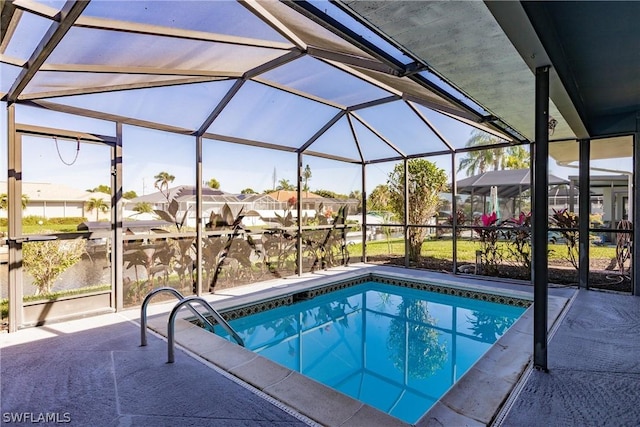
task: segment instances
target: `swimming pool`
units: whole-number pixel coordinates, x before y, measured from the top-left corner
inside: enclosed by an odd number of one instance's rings
[[[385,283],[363,280],[358,283],[340,283],[293,295],[287,302],[264,302],[259,306],[246,307],[229,314],[231,324],[244,340],[247,348],[290,369],[294,370],[408,423],[415,423],[506,331],[527,308],[529,301],[431,285],[396,281]],[[216,333],[221,336],[227,335],[216,328]],[[264,311],[259,311],[274,306],[280,307]]]

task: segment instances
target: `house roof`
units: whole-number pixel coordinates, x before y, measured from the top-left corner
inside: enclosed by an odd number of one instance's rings
[[[177,201],[192,200],[195,198],[196,190],[195,186],[184,185],[168,188],[168,197],[159,191],[134,198],[129,200],[130,203],[136,203],[145,202],[153,204],[162,203],[167,203],[167,198],[170,200],[176,199]],[[227,198],[231,201],[237,201],[234,195],[220,190],[207,187],[203,187],[202,190],[203,200],[211,199],[215,197],[224,199]]]
[[[266,194],[269,196],[280,202],[286,202],[292,198],[297,198],[298,194],[296,190],[279,190]],[[313,199],[322,198],[322,196],[316,194],[311,192],[306,191],[302,191],[302,199]]]

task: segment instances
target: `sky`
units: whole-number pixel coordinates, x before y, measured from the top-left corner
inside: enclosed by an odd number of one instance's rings
[[[154,176],[163,171],[168,172],[176,177],[173,185],[195,185],[195,138],[126,125],[123,128],[123,179],[125,191],[133,190],[139,195],[157,191],[154,187]],[[81,143],[79,152],[76,141],[70,140],[36,137],[28,137],[23,139],[23,180],[31,182],[47,182],[64,184],[80,189],[92,189],[102,184],[110,185],[110,147],[93,144]],[[277,184],[282,178],[294,185],[296,181],[297,154],[205,139],[203,143],[203,180],[216,179],[221,183],[221,190],[236,194],[247,187],[259,192],[273,188],[273,176],[275,170]],[[302,157],[303,167],[309,164],[312,174],[308,184],[311,189],[325,189],[344,194],[361,190],[361,169],[358,165],[306,155]],[[115,127],[113,123],[31,108],[21,107],[17,110],[16,121],[44,126],[111,136],[115,136]],[[370,192],[377,185],[385,182],[395,163],[380,163],[367,166],[367,188]],[[445,156],[438,159],[444,169],[450,171],[450,159]],[[459,129],[462,137],[467,138],[468,129]],[[6,147],[6,131],[2,130],[3,147]],[[1,167],[6,170],[6,160],[3,155]],[[328,142],[340,146],[343,142],[332,140]],[[70,166],[64,163],[71,163],[75,158],[75,163]],[[3,129],[7,124],[2,120]]]
[[[123,129],[124,191],[133,190],[139,195],[155,192],[153,177],[165,170],[176,177],[173,185],[195,185],[195,138],[126,125]],[[79,189],[86,190],[110,183],[110,149],[106,146],[82,143],[78,152],[77,142],[60,139],[29,137],[23,140],[23,179],[27,182],[44,182],[64,184]],[[218,141],[203,140],[203,180],[218,179],[224,192],[237,193],[248,187],[258,192],[274,188],[274,171],[277,185],[283,179],[294,185],[296,181],[296,154]],[[308,164],[313,174],[308,183],[311,190],[323,189],[345,194],[361,190],[361,167],[357,165],[310,156],[302,156],[303,168]],[[112,136],[116,135],[113,123],[30,108],[20,108],[17,115],[17,122],[29,123]],[[367,193],[371,192],[376,185],[385,183],[395,162],[371,164],[367,166]],[[631,171],[631,158],[593,161],[591,167]],[[439,124],[443,132],[463,140],[468,139],[469,130],[465,127],[453,128],[449,122]],[[577,169],[559,166],[551,159],[549,172],[563,178],[577,174]],[[449,156],[430,158],[449,173],[451,169]],[[6,114],[0,122],[2,152],[6,154]],[[6,155],[0,157],[0,167],[6,171]],[[329,137],[328,144],[342,144]],[[605,174],[610,172],[591,171],[595,174]],[[75,160],[72,166],[66,164]]]

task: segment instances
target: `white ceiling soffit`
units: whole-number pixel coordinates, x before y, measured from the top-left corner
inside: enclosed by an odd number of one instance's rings
[[[632,158],[633,154],[633,140],[632,136],[623,136],[619,137],[615,137],[592,140],[590,146],[590,158],[591,160]],[[549,156],[555,160],[560,164],[566,164],[579,161],[579,143],[576,141],[564,141],[560,142],[554,142],[549,144]]]
[[[524,61],[485,4],[478,1],[384,1],[342,0],[348,7],[400,45],[423,61],[484,107],[530,140],[534,139],[535,80],[533,72]],[[551,101],[550,114],[558,122],[553,136],[558,139],[571,138],[576,136]]]

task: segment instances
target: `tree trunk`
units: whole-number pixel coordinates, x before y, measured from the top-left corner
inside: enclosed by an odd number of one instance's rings
[[[408,238],[409,236],[409,260],[412,262],[419,262],[421,254],[421,249],[426,232],[426,229],[422,228],[414,228],[409,228]]]

